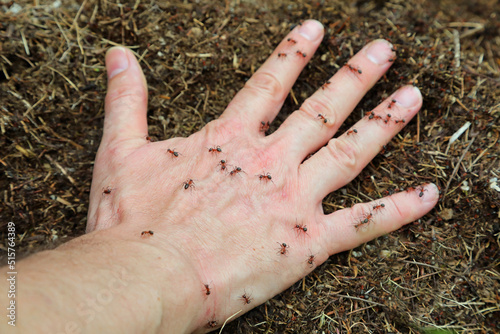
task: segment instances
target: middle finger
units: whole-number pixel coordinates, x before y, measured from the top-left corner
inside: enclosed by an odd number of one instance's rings
[[[359,52],[329,80],[309,98],[305,100],[301,107],[291,115],[271,137],[270,140],[284,140],[287,144],[287,151],[292,163],[300,164],[308,154],[315,151],[325,144],[335,133],[346,118],[366,93],[390,67],[395,56],[392,44],[385,40],[377,40],[368,44]]]

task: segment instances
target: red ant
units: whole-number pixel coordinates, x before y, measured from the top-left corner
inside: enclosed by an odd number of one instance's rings
[[[308,256],[307,262],[310,266],[311,269],[314,265],[315,257],[316,256],[312,254]]]
[[[230,173],[231,176],[235,175],[241,172],[244,172],[241,168],[236,166]]]
[[[209,321],[208,320],[207,327],[209,328],[213,328],[217,327],[218,323],[217,325],[217,321],[213,320]]]
[[[219,164],[217,165],[220,166],[220,170],[223,171],[227,169],[227,164],[226,160],[220,160]]]
[[[269,129],[270,125],[269,120],[267,123],[262,121],[261,124],[260,128],[260,132],[265,132]]]
[[[150,230],[148,231],[142,231],[141,233],[141,237],[149,237],[154,235],[154,232]]]
[[[291,44],[296,44],[297,42],[297,41],[291,38],[288,38],[287,41],[293,43]]]
[[[308,230],[306,225],[296,223],[295,227],[293,228],[296,229],[297,229],[297,233],[300,234],[301,232],[302,230],[302,232],[307,234],[307,230]]]
[[[375,119],[376,120],[382,119],[382,117],[378,115],[377,115],[373,112],[367,112],[366,115],[367,115],[369,120]]]
[[[175,149],[173,150],[169,148],[167,149],[167,153],[171,154],[173,157],[177,157],[179,156],[179,152],[176,152]]]
[[[193,180],[191,179],[186,180],[188,181],[183,182],[183,185],[184,189],[187,189],[191,187],[191,188],[195,188],[195,185]]]
[[[211,148],[210,148],[207,150],[211,153],[221,153],[222,151],[221,147],[217,145],[218,146],[215,146]]]
[[[246,292],[241,296],[241,300],[242,298],[245,304],[250,304],[252,300],[251,296],[249,294],[248,296]]]
[[[393,62],[394,60],[395,59],[391,58],[387,60],[390,62]]]
[[[326,81],[321,87],[322,90],[326,89],[329,84],[331,84],[331,82],[330,81]]]
[[[389,109],[391,109],[393,105],[397,102],[395,99],[392,99],[388,106]]]
[[[209,284],[204,284],[204,286],[206,290],[205,294],[207,295],[207,296],[211,294],[211,290],[209,286]]]
[[[296,53],[296,54],[305,58],[307,56],[305,52],[304,54],[301,50],[297,50]]]
[[[104,189],[103,190],[103,194],[109,194],[111,193],[113,189],[112,190],[109,186]]]
[[[385,118],[384,123],[386,123],[387,124],[390,120],[392,116],[391,114],[387,114],[386,116],[386,120]]]
[[[347,63],[343,66],[347,66],[349,69],[350,70],[355,73],[358,72],[356,73],[362,74],[362,70],[358,68],[354,67],[348,63]]]
[[[258,176],[261,181],[263,180],[267,182],[267,181],[271,181],[272,183],[272,175],[271,177],[270,173],[265,173],[267,174],[262,174],[258,175]]]
[[[146,135],[145,138],[148,142],[151,142],[151,137],[148,135]]]
[[[405,120],[403,119],[398,119],[394,121],[396,123],[394,124],[399,124],[400,123],[405,124]]]
[[[352,129],[352,130],[347,131],[347,134],[348,136],[355,133],[359,133],[358,132],[356,129]]]
[[[428,190],[426,189],[422,186],[419,187],[415,190],[419,190],[419,197],[423,197],[424,194],[425,193],[423,192]]]
[[[327,123],[328,121],[328,120],[324,115],[320,113],[321,114],[318,114],[317,118],[323,120],[323,123]]]
[[[373,208],[374,212],[376,210],[381,210],[379,209],[385,208],[385,204],[383,203],[378,204],[378,203],[374,205]]]
[[[285,243],[281,243],[277,242],[280,246],[280,248],[278,252],[278,253],[282,255],[286,255],[288,251],[289,246]]]
[[[278,58],[279,58],[283,59],[287,57],[287,54],[285,53],[280,52],[279,54],[278,52]]]

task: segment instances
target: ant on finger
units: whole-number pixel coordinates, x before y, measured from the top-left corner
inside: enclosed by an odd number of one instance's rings
[[[264,132],[264,133],[268,130],[269,130],[270,125],[269,121],[267,122],[263,122],[262,120],[260,127],[260,132]]]
[[[395,99],[392,99],[388,106],[389,109],[391,109],[393,105],[397,102]]]
[[[243,299],[244,304],[250,304],[252,300],[251,296],[245,292],[241,297],[242,301]]]
[[[352,134],[358,133],[359,132],[355,129],[354,129],[347,131],[347,136],[351,135]]]
[[[287,41],[293,43],[291,44],[295,44],[298,42],[296,40],[292,38],[288,38]]]
[[[278,56],[279,59],[285,59],[287,56],[287,54],[282,52],[279,52],[277,56]]]
[[[183,186],[185,190],[189,189],[190,188],[195,188],[195,184],[193,180],[191,179],[186,180],[188,181],[183,182]]]
[[[277,242],[280,246],[279,250],[278,250],[277,254],[285,255],[285,257],[288,252],[289,245],[288,245],[285,243],[281,243]]]
[[[374,211],[378,210],[382,210],[380,209],[385,208],[385,204],[383,203],[375,203],[375,205],[373,205],[373,209]]]
[[[301,235],[299,234],[303,233],[307,235],[307,230],[308,232],[307,226],[303,224],[300,224],[296,223],[294,227],[297,231],[297,235]]]
[[[401,124],[399,123],[404,124],[406,123],[405,119],[401,119],[403,118],[395,120],[394,119],[395,124]]]
[[[349,64],[350,63],[346,63],[344,66],[348,67],[348,68],[351,72],[356,73],[362,74],[362,70]]]
[[[317,118],[322,120],[324,122],[322,123],[327,123],[328,121],[328,120],[324,115],[320,113],[321,114],[318,114]]]
[[[107,188],[106,186],[105,190],[104,188],[102,192],[104,194],[106,194],[106,195],[111,193],[113,189],[108,186]]]
[[[331,83],[330,81],[326,81],[321,87],[322,90],[326,89],[328,85],[332,84]]]
[[[296,53],[296,55],[301,56],[304,58],[307,56],[305,52],[304,54],[301,50],[297,50]]]
[[[142,231],[141,233],[141,237],[150,237],[154,235],[154,232],[150,230],[146,231]]]
[[[204,284],[205,290],[206,290],[205,293],[207,296],[211,294],[211,288],[210,290],[209,284]]]
[[[167,153],[171,154],[171,156],[176,158],[178,157],[180,153],[175,151],[175,147],[173,150],[169,148],[167,149]]]
[[[314,267],[315,255],[311,254],[308,257],[307,262],[310,266],[310,268]]]
[[[273,182],[272,179],[272,175],[271,177],[270,173],[265,173],[267,174],[260,174],[256,176],[258,176],[260,181],[264,181],[268,182],[269,181]]]
[[[221,147],[218,145],[210,148],[208,148],[208,152],[211,153],[218,154],[216,153],[221,153],[222,151]]]
[[[222,159],[224,160],[220,160],[219,164],[217,165],[220,166],[220,170],[223,171],[225,171],[226,170],[228,165],[226,161],[227,160]]]
[[[235,175],[241,172],[246,173],[240,168],[242,167],[237,167],[237,166],[230,172],[230,176],[231,176]]]

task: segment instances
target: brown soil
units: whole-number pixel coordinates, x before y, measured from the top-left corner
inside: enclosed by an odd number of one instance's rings
[[[421,89],[425,101],[421,111],[362,173],[352,183],[324,200],[325,211],[347,207],[425,182],[434,182],[441,187],[441,200],[431,213],[399,230],[347,252],[335,255],[300,282],[226,327],[223,333],[286,333],[436,332],[437,328],[460,332],[500,332],[499,212],[500,192],[489,179],[499,177],[500,49],[498,1],[492,0],[466,1],[381,0],[337,1],[270,1],[256,4],[252,2],[200,0],[195,5],[173,0],[165,5],[129,1],[124,5],[103,1],[65,2],[59,7],[33,0],[0,5],[0,56],[1,172],[0,234],[5,241],[8,221],[16,222],[18,252],[24,255],[55,246],[84,233],[93,162],[102,132],[106,79],[103,56],[108,48],[119,43],[131,47],[141,60],[150,87],[149,134],[156,140],[191,134],[222,113],[226,105],[294,24],[311,17],[320,20],[326,27],[325,40],[300,77],[271,130],[275,130],[287,116],[368,41],[386,37],[396,46],[398,57],[388,74],[370,91],[341,130],[345,130],[399,86],[412,82]],[[452,144],[450,137],[468,121],[472,125]],[[19,7],[21,11],[15,15],[5,12]],[[1,255],[4,260],[6,247],[1,245]]]

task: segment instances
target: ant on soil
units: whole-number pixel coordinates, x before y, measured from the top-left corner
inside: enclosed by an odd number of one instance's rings
[[[291,38],[288,38],[287,41],[293,43],[291,44],[296,44],[297,42],[297,41]]]
[[[329,84],[331,84],[331,82],[330,81],[326,81],[321,87],[322,90],[326,89]]]
[[[321,114],[318,114],[317,118],[322,120],[324,122],[322,123],[327,123],[328,121],[328,120],[324,115],[320,113]]]
[[[351,135],[352,134],[357,133],[359,132],[355,129],[354,129],[347,131],[347,136]]]
[[[241,298],[245,304],[250,304],[252,300],[251,296],[245,292],[241,297]]]
[[[171,154],[172,157],[178,157],[180,153],[175,151],[175,147],[173,150],[169,148],[167,149],[167,153]]]
[[[263,122],[262,120],[260,127],[260,132],[264,132],[264,133],[269,129],[270,125],[269,121],[267,122]]]
[[[305,52],[304,54],[301,50],[297,50],[296,53],[298,55],[303,57],[304,58],[307,56]]]
[[[237,167],[237,166],[230,172],[230,176],[231,176],[235,175],[241,172],[246,173],[240,168],[242,167]]]
[[[351,72],[356,73],[356,72],[360,74],[362,74],[362,70],[353,66],[348,63],[347,62],[344,66],[348,67]]]
[[[221,147],[218,145],[210,148],[208,148],[209,153],[221,153],[222,151]]]
[[[286,255],[288,251],[289,246],[285,243],[281,243],[277,242],[280,246],[279,251],[278,250],[277,254]]]
[[[141,233],[141,237],[150,237],[154,235],[154,232],[150,230],[146,231],[142,231]]]
[[[191,188],[195,188],[195,185],[193,180],[191,179],[186,180],[188,181],[183,182],[183,186],[186,190],[190,188],[191,186]]]

